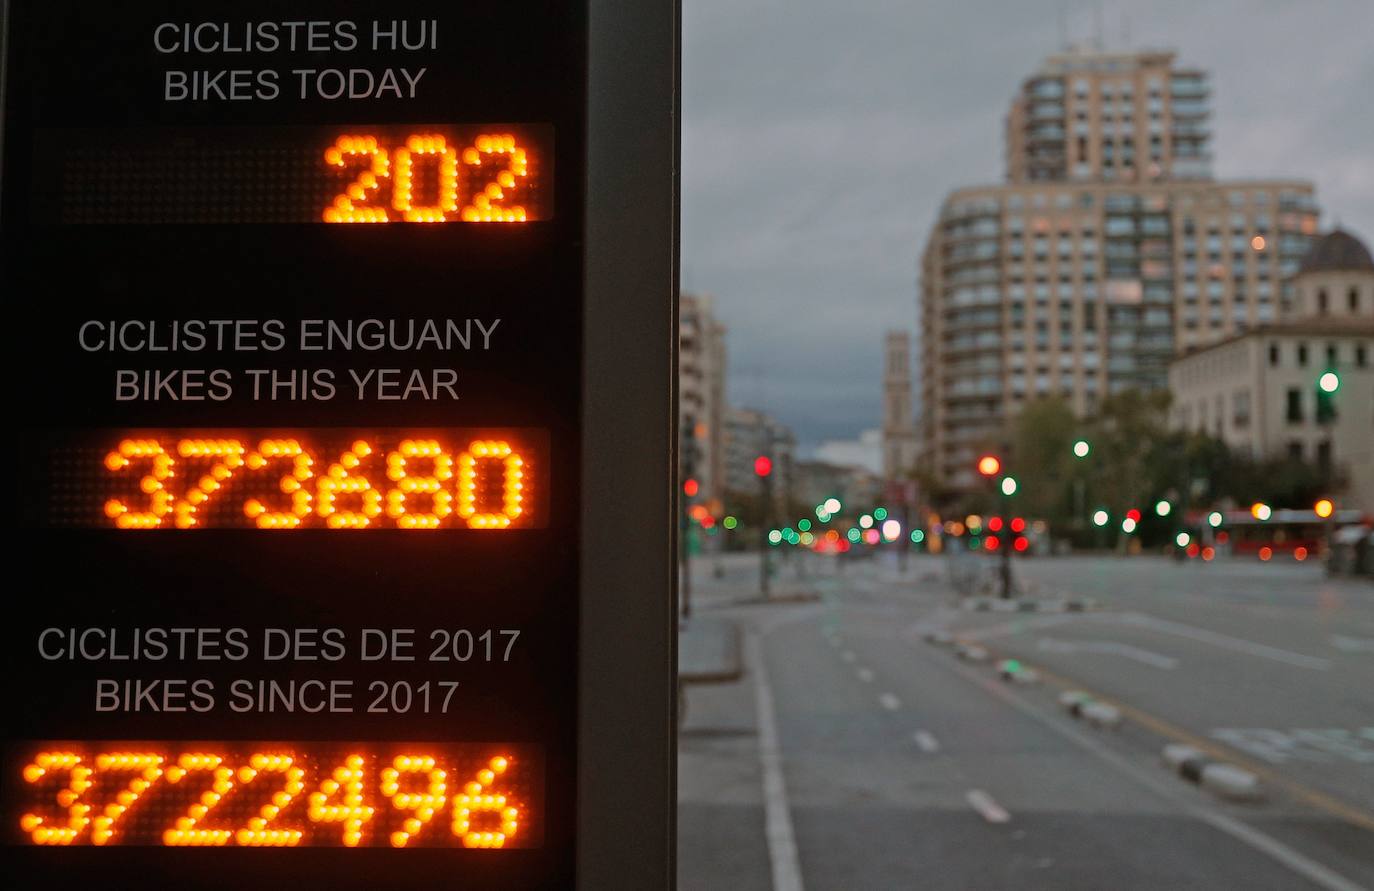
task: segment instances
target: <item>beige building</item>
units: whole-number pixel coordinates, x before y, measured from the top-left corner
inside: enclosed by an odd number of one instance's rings
[[[913,414],[913,399],[909,333],[893,329],[887,332],[885,339],[885,359],[883,385],[884,393],[882,439],[882,470],[884,480],[908,479],[916,466],[918,439]]]
[[[1062,395],[1080,415],[1091,415],[1106,394],[1129,388],[1163,389],[1172,356],[1278,320],[1298,295],[1284,282],[1295,273],[1317,230],[1318,212],[1311,184],[1302,180],[1216,181],[1209,178],[1206,75],[1175,66],[1171,53],[1114,54],[1076,51],[1053,57],[1023,85],[1008,116],[1008,183],[956,190],[947,197],[922,254],[919,306],[921,333],[921,453],[929,469],[948,486],[975,486],[974,461],[979,450],[999,443],[1010,419],[1031,399]],[[1065,131],[1062,141],[1047,121]]]
[[[1338,498],[1342,506],[1374,513],[1374,263],[1367,248],[1350,234],[1337,230],[1318,240],[1292,282],[1296,296],[1291,312],[1278,323],[1260,326],[1174,360],[1169,373],[1175,427],[1213,434],[1237,450],[1256,457],[1286,456],[1327,466],[1345,486]],[[1333,371],[1340,385],[1334,393],[1322,393],[1320,379]]]
[[[698,500],[717,513],[724,499],[726,479],[726,453],[724,444],[727,409],[725,403],[726,358],[725,327],[713,314],[711,297],[684,293],[680,298],[679,327],[679,422],[682,440],[680,454],[680,476],[696,478],[700,486]]]

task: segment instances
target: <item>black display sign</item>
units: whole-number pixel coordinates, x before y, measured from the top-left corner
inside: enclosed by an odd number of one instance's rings
[[[7,887],[569,888],[575,875],[582,412],[588,12],[584,1],[89,2],[20,0],[8,8],[0,282],[6,309],[10,580],[4,630],[5,735],[0,756],[0,841]]]

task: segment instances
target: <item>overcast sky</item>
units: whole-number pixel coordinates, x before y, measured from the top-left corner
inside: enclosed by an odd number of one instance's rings
[[[1122,48],[1127,18],[1131,48],[1175,48],[1183,61],[1212,72],[1215,173],[1221,177],[1298,176],[1315,180],[1325,228],[1337,220],[1370,242],[1374,234],[1374,1],[1366,0],[1173,0],[1146,2],[1052,0],[684,0],[683,275],[685,289],[713,294],[729,330],[731,400],[774,412],[808,445],[880,424],[881,333],[888,327],[915,328],[916,259],[943,196],[955,187],[1002,179],[1002,119],[1013,92],[1044,56],[1059,48],[1061,16],[1071,39],[1091,37],[1100,6],[1108,49]]]

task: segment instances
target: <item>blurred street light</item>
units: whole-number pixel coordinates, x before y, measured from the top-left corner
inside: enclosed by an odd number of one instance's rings
[[[1170,502],[1166,500],[1159,500],[1155,506],[1155,511],[1158,516],[1165,517],[1169,515],[1172,510],[1172,506]]]
[[[1012,496],[1017,492],[1018,488],[1017,480],[1013,477],[1008,476],[1001,479],[1000,487],[1002,494],[1006,496]]]
[[[992,477],[997,475],[1001,469],[1001,462],[999,458],[994,455],[989,454],[981,456],[977,463],[978,472],[985,477]]]
[[[883,522],[881,530],[883,539],[888,542],[894,541],[901,536],[901,523],[895,519],[889,519]]]
[[[1251,507],[1251,514],[1256,520],[1263,521],[1269,520],[1272,515],[1272,510],[1269,505],[1262,502],[1255,502]]]
[[[1317,501],[1314,506],[1314,511],[1319,518],[1328,519],[1333,515],[1335,507],[1333,500],[1326,498],[1322,498]]]
[[[1073,445],[1073,453],[1076,457],[1081,459],[1087,457],[1091,450],[1090,443],[1084,439],[1078,439]]]
[[[1207,518],[1209,525],[1214,528],[1220,527],[1224,520],[1224,515],[1219,511],[1212,511]]]
[[[872,527],[875,519],[869,514],[864,514],[859,519],[859,525],[866,530]]]
[[[1322,392],[1329,394],[1333,394],[1337,392],[1340,386],[1340,376],[1334,371],[1325,371],[1319,378],[1318,385]]]
[[[1179,532],[1174,540],[1179,548],[1186,548],[1191,541],[1191,537],[1189,533],[1185,532]]]
[[[1109,513],[1104,509],[1099,509],[1093,514],[1092,518],[1094,525],[1101,527],[1105,526],[1108,522],[1110,518]]]
[[[836,498],[833,497],[826,500],[823,505],[825,512],[832,515],[838,514],[842,508],[841,502]]]
[[[1127,516],[1122,522],[1121,528],[1124,533],[1130,534],[1136,531],[1137,525],[1137,521]]]

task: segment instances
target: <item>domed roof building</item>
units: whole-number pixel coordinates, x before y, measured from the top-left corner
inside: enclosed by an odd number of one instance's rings
[[[1374,319],[1374,262],[1369,249],[1358,237],[1337,227],[1314,242],[1293,280],[1297,299],[1288,316],[1289,321],[1310,320],[1327,318]]]
[[[1366,245],[1349,232],[1336,228],[1315,242],[1301,264],[1300,273],[1323,271],[1357,271],[1361,270],[1374,271],[1374,259]]]
[[[1374,516],[1374,443],[1368,432],[1374,425],[1374,260],[1367,245],[1351,233],[1337,228],[1314,241],[1291,280],[1293,296],[1280,322],[1256,326],[1228,339],[1176,358],[1169,368],[1175,427],[1204,432],[1221,439],[1238,451],[1255,456],[1282,457],[1315,465],[1327,474],[1344,523],[1362,514]],[[1329,389],[1321,383],[1329,379],[1335,382]]]

